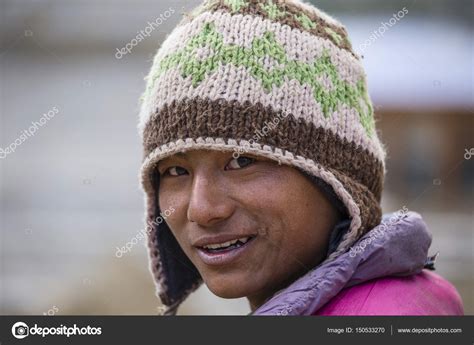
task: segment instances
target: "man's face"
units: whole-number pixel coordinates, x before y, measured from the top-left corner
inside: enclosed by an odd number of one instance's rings
[[[165,220],[182,249],[199,271],[205,283],[214,294],[224,298],[248,297],[254,308],[271,295],[314,267],[325,257],[330,232],[338,220],[338,214],[315,185],[296,169],[270,160],[249,155],[233,158],[232,152],[196,150],[174,155],[160,162],[158,168],[160,174],[159,203],[161,210],[175,208],[174,212]],[[224,248],[204,248],[204,244],[214,246],[230,241]],[[236,243],[231,242],[242,239]]]

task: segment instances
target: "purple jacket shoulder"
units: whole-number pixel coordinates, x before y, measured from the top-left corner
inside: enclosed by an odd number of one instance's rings
[[[312,315],[398,315],[464,315],[461,297],[453,285],[442,277],[428,270],[424,270],[420,273],[415,275],[402,277],[385,277],[372,280],[344,289],[321,308],[315,311]]]

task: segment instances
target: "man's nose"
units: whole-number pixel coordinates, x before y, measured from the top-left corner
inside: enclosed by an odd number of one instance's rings
[[[202,226],[211,226],[231,216],[233,212],[233,204],[223,183],[220,179],[206,176],[195,176],[192,186],[192,188],[187,213],[187,217],[190,222],[194,222]]]

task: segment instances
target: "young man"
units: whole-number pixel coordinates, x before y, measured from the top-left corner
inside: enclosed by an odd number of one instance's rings
[[[248,297],[253,315],[367,315],[462,314],[462,303],[454,287],[447,281],[423,267],[434,268],[427,254],[432,239],[420,216],[405,209],[382,220],[380,202],[383,182],[385,153],[376,133],[372,107],[360,58],[353,51],[345,29],[340,23],[313,7],[296,1],[273,1],[223,0],[207,2],[183,20],[164,42],[155,57],[143,98],[139,126],[144,142],[142,181],[147,197],[147,220],[151,269],[167,315],[175,314],[180,303],[204,282],[213,293],[224,298]]]

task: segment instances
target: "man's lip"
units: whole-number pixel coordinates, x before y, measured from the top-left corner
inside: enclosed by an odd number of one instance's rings
[[[192,245],[197,248],[198,248],[209,245],[219,244],[238,239],[248,237],[254,237],[258,235],[255,233],[253,234],[223,234],[212,236],[204,236],[195,241]]]

